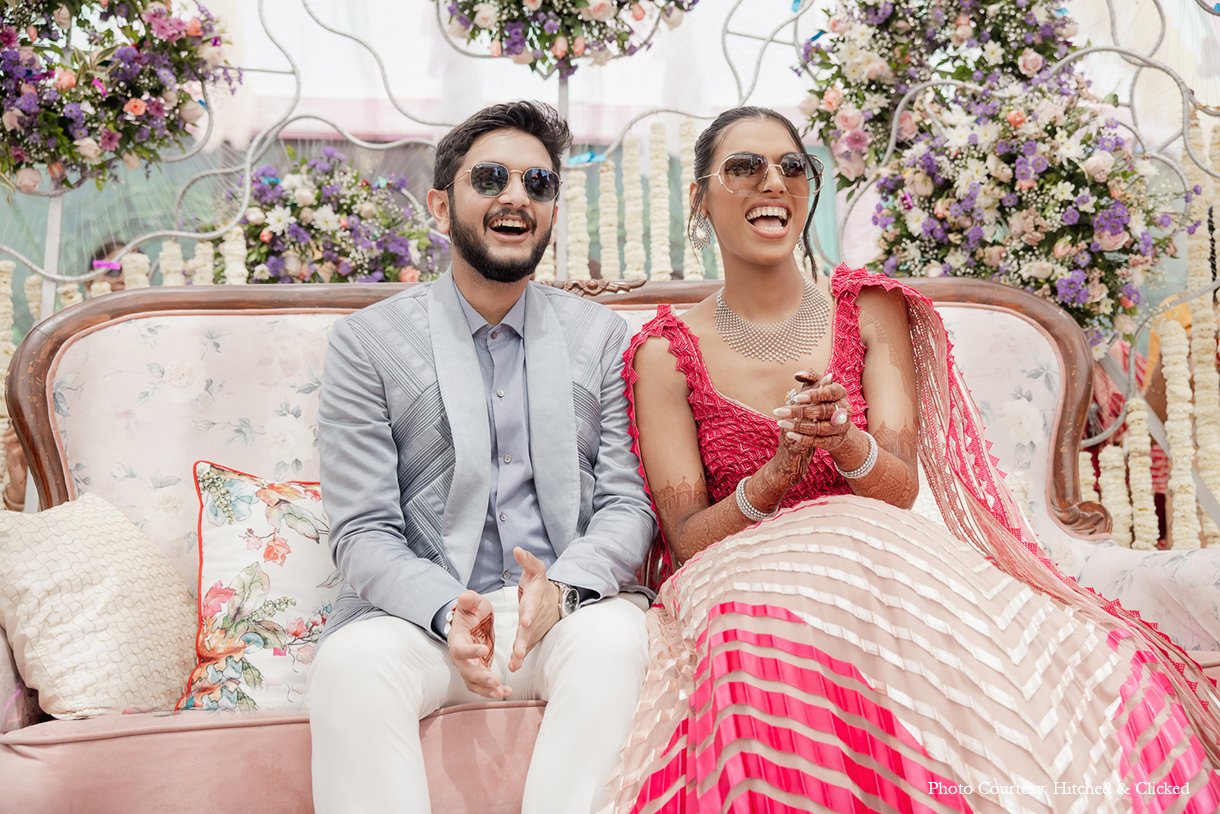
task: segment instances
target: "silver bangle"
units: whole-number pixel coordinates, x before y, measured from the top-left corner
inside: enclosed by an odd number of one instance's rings
[[[738,482],[735,492],[736,501],[740,512],[748,519],[756,523],[773,517],[778,513],[779,507],[768,513],[764,513],[752,505],[745,494],[745,486],[750,477],[750,475]]]
[[[863,432],[869,443],[869,451],[864,463],[854,470],[846,471],[841,468],[835,462],[835,467],[839,474],[846,479],[859,479],[868,475],[874,467],[878,458],[878,445],[873,436],[867,432]]]

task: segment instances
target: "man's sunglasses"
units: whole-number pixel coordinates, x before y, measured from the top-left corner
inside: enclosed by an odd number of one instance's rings
[[[513,173],[519,173],[526,193],[533,200],[540,203],[549,203],[557,198],[562,181],[554,171],[543,168],[532,168],[524,170],[511,170],[498,163],[486,162],[476,164],[465,172],[473,189],[481,197],[495,197],[503,193],[508,186]],[[456,183],[456,179],[447,188]]]
[[[784,154],[775,165],[763,156],[749,151],[726,156],[716,174],[703,176],[700,180],[716,176],[729,194],[737,196],[753,196],[761,193],[767,182],[767,177],[771,167],[778,168],[786,191],[795,198],[808,198],[820,191],[822,179],[822,164],[817,158],[796,152]],[[810,186],[814,181],[818,185],[810,192]]]

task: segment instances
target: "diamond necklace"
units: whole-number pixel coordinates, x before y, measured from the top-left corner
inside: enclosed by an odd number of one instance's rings
[[[760,324],[744,320],[728,307],[723,300],[722,289],[717,292],[715,316],[716,327],[722,339],[734,350],[748,357],[779,362],[794,360],[811,353],[827,330],[830,310],[828,301],[816,285],[806,278],[800,306],[790,317],[781,322]]]

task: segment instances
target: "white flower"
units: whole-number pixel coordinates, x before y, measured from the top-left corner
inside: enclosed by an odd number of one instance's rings
[[[284,176],[280,184],[284,190],[291,193],[301,188],[309,186],[309,181],[304,175],[297,173],[291,173]]]
[[[87,101],[80,102],[80,109],[88,115],[94,115],[96,111],[92,104]]]
[[[461,24],[457,17],[450,17],[446,25],[446,30],[452,38],[463,41],[468,40],[474,31],[473,27],[469,28]]]
[[[1134,169],[1136,173],[1145,178],[1150,177],[1156,174],[1156,168],[1154,162],[1146,159],[1140,159],[1134,163]]]
[[[298,220],[302,225],[308,225],[313,221],[314,212],[311,208],[306,207],[299,210],[297,214]]]
[[[306,421],[291,414],[281,416],[275,415],[266,422],[265,444],[277,462],[291,462],[298,459],[306,459],[311,456],[314,443],[314,433]]]
[[[940,261],[932,261],[923,269],[924,276],[931,277],[938,277],[944,275],[944,270]]]
[[[671,31],[680,25],[684,17],[684,11],[680,8],[676,6],[669,6],[662,15],[662,18]]]
[[[131,151],[123,153],[122,158],[123,162],[126,167],[133,170],[138,168],[140,164],[140,160],[139,155]]]
[[[866,93],[862,105],[862,109],[875,115],[879,114],[888,104],[888,100],[886,96],[882,94]]]
[[[1000,412],[1003,417],[1003,423],[1006,427],[1011,438],[1015,441],[1022,443],[1028,443],[1039,439],[1043,432],[1044,423],[1042,415],[1032,401],[1024,399],[1012,399],[1003,405]]]
[[[804,118],[810,118],[816,114],[821,103],[821,97],[815,94],[806,94],[798,105],[798,109]],[[6,113],[6,117],[10,114]]]
[[[855,25],[844,35],[844,40],[849,41],[863,48],[867,46],[873,38],[874,28],[869,25]]]
[[[1082,169],[1090,178],[1104,183],[1115,163],[1115,159],[1112,153],[1104,150],[1099,150],[1082,163]]]
[[[333,210],[329,204],[327,204],[315,210],[313,214],[313,223],[318,228],[324,232],[332,232],[338,229],[340,225],[340,221],[339,217]]]
[[[253,269],[252,278],[257,281],[264,281],[270,279],[271,275],[268,267],[265,263],[261,263]]]
[[[472,21],[478,28],[489,29],[496,26],[498,19],[498,13],[496,5],[490,2],[483,2],[475,5],[473,10],[474,14]]]
[[[160,390],[174,403],[186,403],[203,393],[206,386],[207,377],[202,363],[198,360],[178,358],[168,362],[160,381]]]
[[[251,207],[246,210],[245,215],[247,222],[252,225],[262,225],[266,219],[264,211],[258,207]]]
[[[911,233],[917,236],[922,235],[922,226],[929,216],[920,208],[916,207],[904,213],[904,219],[908,229]]]
[[[1048,261],[1044,260],[1036,260],[1023,266],[1021,270],[1027,276],[1042,280],[1049,279],[1054,271],[1052,264]]]
[[[986,164],[979,159],[971,157],[967,161],[965,167],[960,169],[955,188],[959,193],[964,194],[969,191],[971,185],[975,183],[982,185],[986,180],[988,172]]]
[[[955,248],[946,255],[945,260],[955,270],[959,270],[965,267],[967,259],[966,255],[959,249]]]
[[[316,200],[316,191],[311,187],[300,187],[295,191],[294,198],[298,206],[305,207],[313,205]]]
[[[997,142],[1002,132],[1002,126],[999,122],[993,121],[989,121],[979,125],[974,130],[978,137],[978,142],[979,146],[985,149]]]
[[[973,116],[960,107],[954,107],[944,111],[941,115],[941,118],[947,127],[955,128],[968,127],[973,123]]]
[[[952,150],[961,149],[969,146],[969,137],[972,135],[971,128],[958,126],[952,129],[946,136],[946,147]]]
[[[1075,194],[1075,186],[1068,181],[1061,181],[1053,187],[1052,194],[1056,200],[1064,201],[1072,199]]]
[[[375,217],[378,213],[378,207],[373,201],[366,201],[361,204],[358,210],[359,217],[366,219]]]
[[[267,228],[276,234],[282,234],[295,220],[289,209],[278,205],[267,214],[266,219]]]

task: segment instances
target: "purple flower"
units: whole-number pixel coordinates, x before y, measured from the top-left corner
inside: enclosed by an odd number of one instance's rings
[[[1046,170],[1048,166],[1048,161],[1044,156],[1036,155],[1030,161],[1030,168],[1036,173],[1040,173]]]
[[[100,148],[104,151],[112,151],[116,149],[119,143],[120,137],[118,133],[112,129],[106,128],[101,131],[99,142]]]
[[[1021,150],[1022,154],[1026,156],[1032,156],[1036,154],[1038,149],[1036,141],[1030,140],[1023,143]]]
[[[1018,197],[1016,193],[1009,193],[1001,198],[1001,203],[1007,207],[1012,207],[1016,205],[1018,200]]]
[[[553,34],[558,32],[560,26],[558,20],[553,19],[549,19],[543,26],[545,32]]]
[[[347,156],[334,148],[329,146],[324,146],[321,151],[322,156],[338,163],[343,163],[347,161]]]
[[[1011,147],[1009,142],[1005,140],[1002,140],[998,142],[997,141],[996,150],[997,155],[1004,155],[1011,151]]]
[[[310,235],[308,231],[297,223],[293,223],[288,226],[287,232],[289,238],[299,243],[305,244],[310,241]]]
[[[0,30],[0,47],[7,48],[12,48],[16,47],[18,40],[16,29],[12,26],[6,26]]]
[[[1157,224],[1162,228],[1169,228],[1172,223],[1172,219],[1169,213],[1164,213],[1157,219]]]
[[[1074,207],[1070,207],[1063,213],[1063,222],[1068,225],[1075,225],[1079,220],[1080,214]]]
[[[146,108],[147,112],[157,118],[163,118],[165,114],[164,102],[159,97],[153,97],[148,102]]]
[[[40,110],[38,97],[33,92],[22,94],[15,104],[15,107],[28,115],[36,115]]]

